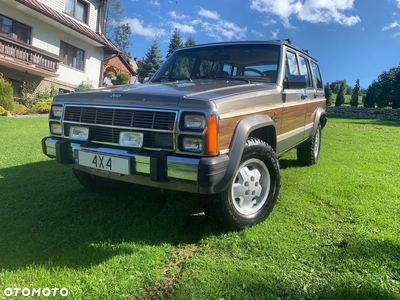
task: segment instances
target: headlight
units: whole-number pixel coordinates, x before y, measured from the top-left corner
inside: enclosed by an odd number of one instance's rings
[[[204,129],[205,127],[205,115],[199,114],[188,114],[184,115],[184,127],[188,129]]]
[[[55,117],[61,118],[63,110],[63,106],[57,105],[53,105],[51,108],[52,115]]]
[[[61,135],[62,133],[62,128],[60,123],[50,123],[50,130],[51,134]]]
[[[184,151],[201,152],[203,151],[203,138],[201,137],[184,137],[182,140],[182,148]]]
[[[87,141],[89,137],[89,128],[85,127],[71,127],[70,129],[69,138],[73,140],[83,141]]]
[[[119,141],[119,145],[127,147],[140,148],[143,146],[143,137],[144,137],[143,133],[137,132],[121,132],[120,134]]]

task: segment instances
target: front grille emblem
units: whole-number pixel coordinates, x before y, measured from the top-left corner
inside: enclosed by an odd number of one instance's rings
[[[114,93],[110,95],[110,98],[117,98],[117,99],[121,97],[121,94],[116,94]]]

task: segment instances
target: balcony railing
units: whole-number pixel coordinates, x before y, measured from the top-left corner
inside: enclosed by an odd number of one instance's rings
[[[39,68],[55,73],[58,69],[59,62],[63,59],[59,56],[43,50],[39,48],[11,39],[0,34],[0,54],[7,58]]]

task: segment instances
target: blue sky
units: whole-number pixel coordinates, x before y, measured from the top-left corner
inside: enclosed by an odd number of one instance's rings
[[[174,30],[178,29],[183,41],[192,36],[197,44],[221,41],[282,39],[290,38],[295,46],[305,49],[319,61],[325,83],[345,79],[349,85],[354,86],[357,79],[360,79],[361,86],[366,88],[384,71],[399,65],[400,61],[400,0],[204,0],[200,1],[186,0],[120,0],[125,12],[121,17],[123,23],[129,23],[132,32],[130,52],[133,57],[142,58],[156,38],[164,59]]]

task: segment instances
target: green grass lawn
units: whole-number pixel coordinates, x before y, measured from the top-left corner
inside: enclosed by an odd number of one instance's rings
[[[0,299],[6,299],[4,292],[6,288],[67,288],[69,292],[67,299],[350,299],[400,299],[400,168],[399,151],[400,121],[330,119],[324,131],[320,161],[313,167],[297,167],[295,150],[280,158],[282,185],[278,203],[268,219],[263,223],[240,232],[226,232],[209,221],[198,208],[196,195],[171,192],[165,195],[156,189],[136,186],[126,191],[99,194],[86,191],[73,178],[71,170],[45,157],[41,152],[40,140],[48,133],[46,118],[22,118],[0,117]],[[27,299],[13,296],[9,299]]]

